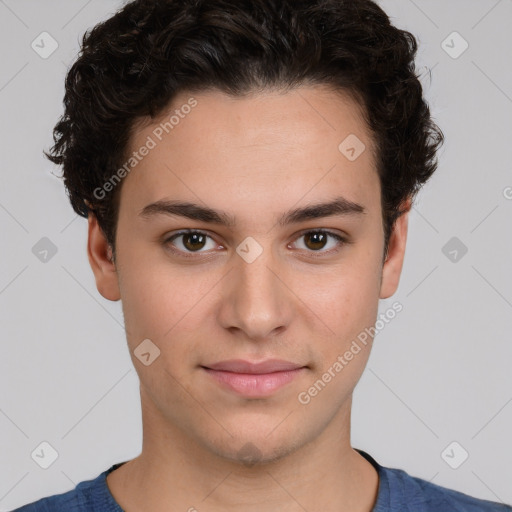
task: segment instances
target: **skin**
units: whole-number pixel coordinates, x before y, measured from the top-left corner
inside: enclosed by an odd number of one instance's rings
[[[237,99],[216,91],[180,95],[174,101],[170,112],[193,96],[199,104],[154,148],[122,182],[115,260],[93,214],[89,216],[88,255],[99,292],[110,301],[122,300],[129,350],[140,381],[143,427],[142,453],[110,474],[106,481],[115,499],[125,511],[303,511],[370,512],[379,490],[376,470],[350,445],[350,421],[352,394],[370,355],[371,341],[306,406],[297,400],[298,393],[308,390],[366,328],[376,324],[379,298],[389,298],[397,289],[405,252],[408,212],[396,221],[384,265],[380,188],[370,135],[357,104],[347,96],[322,86],[304,86],[288,93],[263,92]],[[277,358],[308,365],[305,371],[266,399],[250,399],[223,389],[199,366],[234,358],[254,360]],[[194,202],[235,215],[236,225],[230,228],[166,214],[144,219],[138,213],[147,205],[162,198]],[[324,217],[281,227],[276,218],[291,209],[330,200],[340,195],[366,208],[362,215]],[[352,163],[337,147],[350,134],[355,134],[368,148]],[[162,351],[150,366],[143,365],[133,352],[148,337]],[[160,123],[160,119],[137,125],[130,142],[130,150],[139,149]],[[235,250],[250,235],[264,250],[250,265]],[[322,228],[347,237],[352,242],[343,246],[331,237],[323,245],[304,234]],[[165,239],[183,229],[196,229],[211,236],[201,245],[182,236],[166,244]],[[249,465],[240,449],[251,442],[249,453]]]

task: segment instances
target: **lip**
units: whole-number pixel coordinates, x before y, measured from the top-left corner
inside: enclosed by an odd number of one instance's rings
[[[253,398],[263,398],[272,395],[306,370],[305,366],[287,361],[274,359],[256,363],[243,360],[232,360],[220,362],[206,366],[201,367],[223,387],[243,396]]]
[[[229,360],[202,366],[209,369],[229,372],[249,374],[265,374],[277,372],[290,371],[303,367],[303,365],[298,364],[288,361],[277,359],[269,359],[259,362],[252,362],[239,359]]]

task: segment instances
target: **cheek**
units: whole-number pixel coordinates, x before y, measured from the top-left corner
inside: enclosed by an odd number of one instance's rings
[[[148,338],[158,343],[163,334],[172,327],[181,308],[179,303],[183,298],[183,294],[172,289],[172,278],[166,274],[165,269],[160,266],[150,259],[151,255],[149,250],[144,254],[136,252],[138,248],[120,243],[118,272],[119,276],[119,283],[122,305],[129,344],[133,347],[143,339]],[[170,296],[175,296],[173,301],[168,300]]]
[[[350,396],[365,369],[371,351],[372,341],[369,330],[375,323],[378,311],[378,267],[371,258],[360,258],[333,273],[331,277],[323,276],[317,283],[316,292],[305,298],[309,306],[317,315],[332,331],[330,336],[318,336],[315,341],[316,363],[313,368],[314,372],[308,387],[300,390],[302,394],[297,398],[301,404],[307,404],[306,410],[311,414],[316,414],[319,418],[342,405]]]
[[[353,334],[357,335],[359,331],[374,323],[378,310],[380,275],[380,268],[379,261],[372,252],[367,252],[365,256],[362,251],[356,251],[337,265],[324,274],[315,276],[308,293],[306,290],[303,299],[326,325],[334,331],[336,337],[345,339]],[[302,278],[301,289],[308,290],[304,286],[304,279]]]
[[[172,343],[174,353],[188,349],[201,324],[201,317],[208,302],[208,293],[218,279],[212,272],[193,272],[192,267],[175,268],[161,256],[150,260],[147,252],[146,257],[132,253],[120,262],[119,281],[123,310],[129,345],[133,349],[141,340],[149,338],[162,349]]]

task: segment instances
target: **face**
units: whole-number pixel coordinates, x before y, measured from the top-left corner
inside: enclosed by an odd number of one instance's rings
[[[140,380],[144,414],[157,428],[178,431],[192,444],[229,459],[238,460],[250,456],[261,461],[279,458],[319,437],[329,424],[347,424],[352,392],[363,371],[370,352],[371,338],[349,359],[344,356],[362,331],[375,324],[379,298],[388,298],[396,290],[403,261],[408,215],[401,216],[391,237],[387,262],[382,263],[384,237],[381,213],[380,188],[370,136],[357,104],[348,97],[318,85],[285,93],[268,92],[236,99],[217,91],[180,95],[162,118],[135,129],[129,147],[142,157],[123,180],[117,229],[115,266],[108,258],[108,247],[92,215],[89,228],[89,256],[99,291],[109,300],[122,300],[129,349]],[[225,369],[215,371],[215,364],[235,360],[256,363],[275,359],[287,362],[290,367]],[[147,366],[135,355],[141,342],[149,339],[144,348]],[[178,109],[172,127],[161,128]],[[339,146],[349,135],[351,144]],[[235,375],[256,371],[261,375]],[[321,204],[332,204],[324,208],[312,208]]]

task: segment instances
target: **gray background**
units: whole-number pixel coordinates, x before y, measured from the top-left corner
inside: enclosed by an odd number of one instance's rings
[[[352,445],[371,453],[380,463],[475,496],[512,503],[512,381],[509,370],[512,357],[512,230],[512,95],[511,46],[512,1],[508,0],[388,0],[380,2],[398,26],[412,31],[420,40],[419,68],[433,114],[447,137],[437,173],[421,193],[410,218],[409,239],[402,279],[396,296],[381,303],[381,312],[399,300],[405,308],[376,338],[369,364],[354,394]],[[2,352],[0,359],[0,509],[6,511],[37,498],[72,489],[78,482],[95,477],[114,463],[134,458],[141,450],[141,421],[137,377],[126,347],[120,303],[107,302],[97,292],[86,255],[86,220],[76,217],[67,200],[58,169],[43,157],[42,150],[50,146],[52,129],[62,111],[65,71],[76,55],[82,32],[112,14],[122,3],[114,0],[0,0],[0,96],[1,122],[0,221],[2,240],[0,275],[0,321]],[[44,440],[54,447],[59,457],[48,469],[42,469],[30,455]],[[58,42],[58,49],[45,60],[30,45],[45,30]],[[56,254],[37,253],[45,236],[56,246]],[[463,41],[450,35],[457,30],[470,46],[460,57]],[[448,466],[460,463],[464,449],[470,457],[456,469]],[[454,440],[458,443],[447,459],[445,450]],[[444,247],[455,236],[454,246]],[[462,243],[469,251],[462,257]]]

